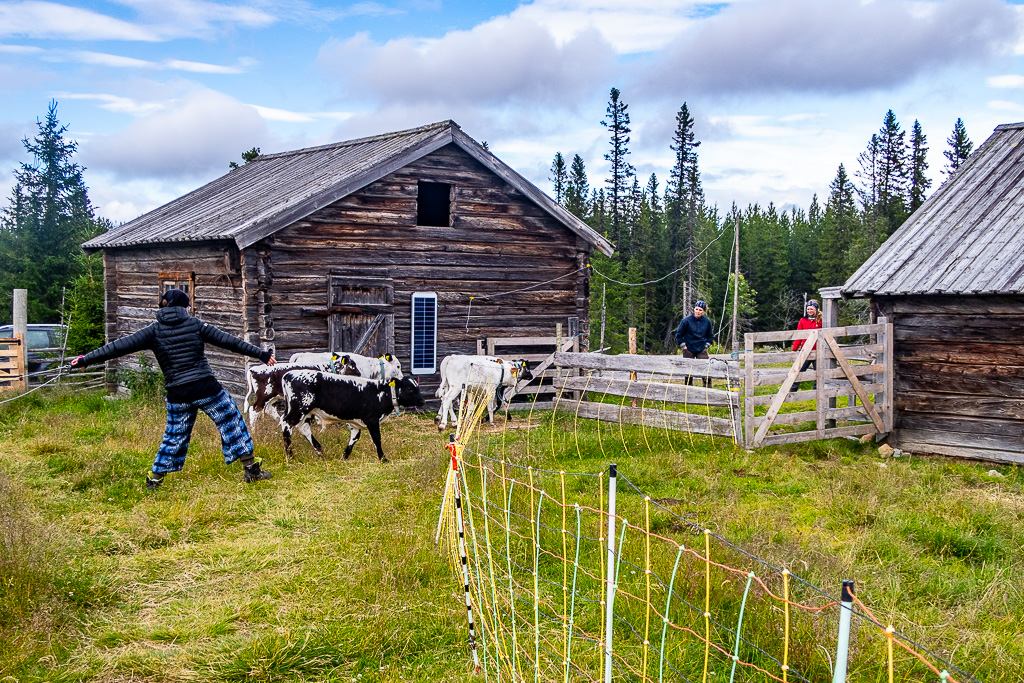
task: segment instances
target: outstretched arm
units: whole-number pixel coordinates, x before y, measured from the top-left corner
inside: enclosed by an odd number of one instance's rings
[[[149,325],[143,329],[114,341],[75,359],[71,363],[72,368],[80,368],[151,348],[155,333],[154,325]]]
[[[200,333],[203,340],[221,348],[254,358],[269,365],[277,363],[270,351],[265,351],[234,336],[208,323],[204,323],[200,329]]]

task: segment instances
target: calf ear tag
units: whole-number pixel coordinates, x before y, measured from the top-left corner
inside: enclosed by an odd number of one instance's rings
[[[511,372],[512,376],[516,376],[518,372],[518,369],[514,367],[511,370]]]
[[[389,382],[389,386],[394,387],[395,387],[395,382],[396,381],[392,380]]]
[[[339,358],[340,357],[336,354],[332,354],[331,359],[333,361],[337,361]]]

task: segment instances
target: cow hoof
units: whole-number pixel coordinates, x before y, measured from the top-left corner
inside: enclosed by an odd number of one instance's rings
[[[382,457],[380,460],[380,461],[382,464],[389,463],[391,462],[386,457]]]
[[[347,449],[346,449],[343,455],[343,459],[345,460],[349,459],[352,449],[351,448]]]

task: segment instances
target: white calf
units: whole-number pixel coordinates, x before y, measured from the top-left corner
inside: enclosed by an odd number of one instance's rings
[[[465,387],[470,387],[490,394],[487,405],[489,422],[493,423],[494,399],[502,389],[509,387],[514,388],[521,381],[532,380],[533,376],[525,360],[508,360],[487,356],[451,355],[443,359],[440,367],[441,377],[441,384],[435,395],[443,400],[436,420],[440,431],[447,426],[449,414],[453,423],[457,423],[457,417],[453,409],[453,404]],[[501,400],[509,400],[510,396]]]

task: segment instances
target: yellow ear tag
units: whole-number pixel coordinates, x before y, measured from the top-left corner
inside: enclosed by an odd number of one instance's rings
[[[511,373],[514,376],[516,376],[518,371],[518,369],[516,368],[512,368]]]
[[[389,383],[389,387],[390,385],[393,389],[395,386],[395,381],[393,380]]]
[[[332,354],[331,360],[334,361],[338,360],[339,358],[340,357],[336,354]]]

